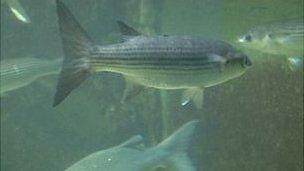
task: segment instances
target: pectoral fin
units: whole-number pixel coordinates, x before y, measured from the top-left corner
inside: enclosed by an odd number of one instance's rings
[[[203,98],[203,94],[204,88],[193,88],[191,89],[187,89],[183,92],[181,101],[181,105],[186,106],[184,105],[188,104],[191,100],[197,108],[200,109],[202,108]]]
[[[218,64],[220,67],[220,71],[223,71],[224,69],[225,63],[226,65],[227,59],[225,57],[215,54],[209,54],[208,57],[208,61]]]
[[[225,57],[215,54],[209,54],[208,57],[209,61],[215,62],[223,64],[225,64],[227,60]]]

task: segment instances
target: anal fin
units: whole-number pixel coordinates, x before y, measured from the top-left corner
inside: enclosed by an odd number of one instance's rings
[[[200,109],[202,108],[203,100],[203,94],[204,88],[197,87],[199,88],[195,88],[187,89],[183,92],[181,101],[181,105],[186,106],[184,105],[188,104],[191,100],[197,108]]]

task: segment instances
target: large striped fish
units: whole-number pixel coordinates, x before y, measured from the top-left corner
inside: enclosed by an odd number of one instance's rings
[[[238,39],[239,42],[246,47],[258,50],[266,53],[279,55],[283,55],[287,56],[291,69],[295,69],[299,66],[303,66],[304,44],[303,46],[304,34],[304,30],[303,17],[300,18],[288,19],[285,20],[275,21],[256,26],[251,29],[245,34]]]
[[[229,44],[219,40],[209,40],[191,37],[167,36],[147,36],[140,33],[122,22],[118,22],[122,34],[125,35],[124,41],[120,43],[102,46],[93,44],[90,39],[63,3],[59,0],[57,0],[57,11],[59,19],[59,24],[62,41],[63,49],[65,56],[61,73],[58,82],[53,106],[58,105],[73,89],[77,87],[92,73],[106,71],[123,74],[127,79],[144,86],[162,89],[187,89],[184,93],[183,105],[191,99],[200,107],[202,99],[202,91],[204,88],[219,84],[242,75],[251,63],[247,56],[234,48]]]

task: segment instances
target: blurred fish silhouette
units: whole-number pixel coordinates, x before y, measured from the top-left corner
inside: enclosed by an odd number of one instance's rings
[[[141,146],[143,143],[143,138],[139,135],[135,136],[123,143],[119,145],[106,150],[99,151],[92,154],[82,159],[71,166],[65,171],[153,171],[159,168],[162,168],[167,170],[182,171],[196,171],[196,169],[188,154],[187,154],[195,133],[200,122],[196,120],[194,120],[187,123],[180,128],[170,136],[158,145],[154,147],[148,148],[144,148]]]
[[[30,17],[29,17],[24,9],[20,3],[19,0],[4,0],[1,2],[6,2],[8,6],[12,12],[18,20],[23,22],[24,23],[31,23]]]
[[[101,46],[93,44],[91,40],[83,29],[63,3],[59,0],[57,0],[57,10],[64,54],[65,54],[62,69],[59,78],[53,106],[55,106],[62,102],[70,93],[74,89],[93,73],[105,71],[122,74],[129,83],[146,87],[150,87],[160,89],[185,89],[181,103],[185,106],[191,99],[199,109],[202,104],[204,88],[216,85],[232,79],[242,75],[251,64],[249,58],[244,54],[234,48],[229,44],[219,40],[209,40],[187,36],[170,36],[166,35],[158,36],[149,36],[142,34],[136,30],[122,22],[118,21],[119,28],[124,36],[122,42],[115,44]],[[127,86],[125,95],[138,91],[133,88],[139,86]]]
[[[258,50],[267,53],[287,56],[290,69],[293,70],[303,69],[304,43],[303,44],[304,36],[304,30],[303,17],[299,18],[282,20],[279,21],[275,21],[254,27],[247,33],[239,38],[237,41],[246,47]]]
[[[24,57],[26,58],[14,58],[2,59],[1,61],[0,76],[1,80],[0,85],[1,95],[9,91],[11,91],[22,87],[28,85],[37,79],[44,76],[54,74],[58,74],[60,70],[60,66],[62,62],[62,60],[61,59],[51,60],[47,60],[36,58],[28,57]]]

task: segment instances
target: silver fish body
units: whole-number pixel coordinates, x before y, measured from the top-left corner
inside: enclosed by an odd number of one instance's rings
[[[37,79],[43,76],[55,74],[58,74],[60,70],[61,60],[62,59],[54,60],[44,60],[36,58],[27,57],[25,58],[5,59],[1,60],[0,76],[1,80],[0,89],[2,94],[6,92],[14,90],[22,87],[28,85]]]
[[[304,50],[304,29],[303,18],[295,18],[293,19],[289,19],[277,21],[270,22],[265,24],[259,25],[249,30],[245,35],[241,36],[238,40],[240,44],[246,47],[258,50],[262,52],[273,54],[281,55],[285,55],[289,57],[295,57],[303,56]]]
[[[63,49],[65,56],[60,76],[58,82],[53,106],[57,105],[67,97],[71,91],[77,87],[91,74],[95,72],[108,71],[122,74],[129,80],[144,86],[162,89],[172,89],[203,88],[218,84],[239,76],[243,74],[247,67],[251,65],[249,58],[243,53],[237,50],[226,42],[219,40],[210,40],[186,36],[145,36],[122,22],[118,21],[119,26],[122,33],[125,37],[122,43],[101,46],[93,44],[89,37],[76,20],[71,13],[61,1],[57,0],[57,10],[59,21],[59,27],[61,35]]]
[[[125,142],[117,146],[104,150],[99,151],[89,155],[69,167],[66,171],[154,171],[160,169],[160,168],[168,170],[183,171],[197,171],[197,169],[191,160],[188,154],[189,148],[191,147],[191,143],[194,139],[198,127],[200,122],[196,120],[194,120],[185,124],[162,142],[156,146],[149,148],[144,147],[143,138],[139,135],[135,136],[131,138]]]
[[[90,62],[94,71],[107,71],[120,73],[128,77],[132,80],[140,84],[150,87],[165,89],[175,89],[197,87],[208,87],[229,80],[242,74],[250,63],[246,55],[236,50],[230,45],[224,42],[217,40],[207,40],[193,37],[161,36],[150,37],[144,36],[138,36],[128,40],[124,43],[105,46],[95,46],[92,55]]]

